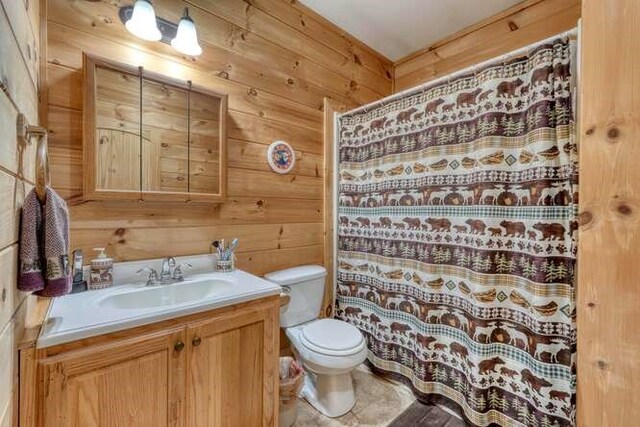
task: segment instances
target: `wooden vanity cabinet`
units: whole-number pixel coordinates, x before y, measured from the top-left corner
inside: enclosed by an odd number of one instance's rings
[[[267,317],[260,310],[248,313],[239,313],[234,316],[229,316],[223,323],[214,319],[190,325],[187,331],[192,348],[188,355],[187,426],[242,426],[269,425],[277,411],[278,391],[278,383],[268,376],[279,356],[279,346],[273,346],[272,342],[279,342],[279,318]],[[268,399],[263,399],[263,396],[275,396],[276,403]]]
[[[182,425],[179,415],[184,385],[185,357],[174,349],[176,343],[185,341],[183,327],[163,332],[150,332],[104,345],[90,346],[84,349],[41,359],[39,363],[42,406],[38,414],[38,425],[49,426],[175,426]]]
[[[137,427],[185,426],[194,427],[235,426],[274,426],[278,424],[278,364],[279,300],[277,296],[217,310],[69,343],[36,350],[34,364],[23,360],[22,367],[35,369],[35,374],[21,371],[21,379],[35,378],[32,384],[21,384],[21,390],[36,387],[30,401],[21,399],[21,411],[31,411],[31,416],[21,416],[23,426],[70,427],[118,426]]]

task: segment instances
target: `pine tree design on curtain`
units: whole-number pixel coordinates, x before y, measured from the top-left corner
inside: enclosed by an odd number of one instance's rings
[[[574,41],[561,37],[534,48],[528,55],[483,68],[372,110],[343,116],[339,120],[338,316],[359,328],[368,339],[370,362],[375,369],[394,375],[410,384],[421,399],[443,403],[461,414],[470,425],[523,425],[541,427],[573,425],[575,414],[575,339],[574,274],[577,246],[577,148],[574,141],[573,90]]]

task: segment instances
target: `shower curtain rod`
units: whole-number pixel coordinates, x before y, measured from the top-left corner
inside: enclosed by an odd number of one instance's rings
[[[367,110],[372,109],[379,105],[384,105],[390,102],[414,93],[418,93],[422,91],[427,87],[433,85],[461,76],[477,69],[491,64],[497,61],[504,62],[510,59],[521,55],[541,44],[551,41],[559,37],[572,36],[576,36],[578,32],[577,27],[544,39],[502,55],[490,59],[438,78],[429,81],[422,84],[388,96],[384,98],[342,113],[337,114],[338,118],[344,116]]]

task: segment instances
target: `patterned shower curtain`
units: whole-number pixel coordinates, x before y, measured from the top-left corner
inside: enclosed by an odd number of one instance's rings
[[[532,426],[541,427],[573,425],[575,406],[575,323],[574,280],[577,245],[577,152],[573,109],[575,41],[562,37],[535,47],[527,55],[485,67],[371,110],[340,116],[339,123],[338,289],[337,316],[359,328],[368,340],[369,361],[375,370],[395,376],[409,384],[421,400],[448,406],[472,425]]]

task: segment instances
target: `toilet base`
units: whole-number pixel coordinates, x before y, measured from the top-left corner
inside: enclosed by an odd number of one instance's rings
[[[326,416],[332,418],[338,417],[346,413],[354,407],[355,403],[355,396],[351,372],[332,375],[315,374],[311,372],[307,371],[304,386],[301,394],[311,405]]]

